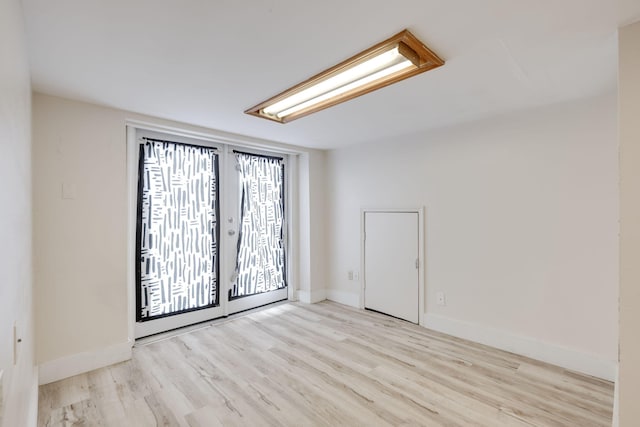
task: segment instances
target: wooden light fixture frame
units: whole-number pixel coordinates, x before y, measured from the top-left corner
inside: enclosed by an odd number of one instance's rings
[[[380,43],[312,77],[245,111],[244,113],[281,123],[286,123],[357,97],[413,76],[417,75],[444,65],[444,61],[436,54],[420,41],[410,32],[410,31],[406,29]],[[290,96],[338,74],[397,46],[404,57],[412,61],[415,66],[394,73],[365,85],[356,88],[281,118],[264,113],[263,109]]]

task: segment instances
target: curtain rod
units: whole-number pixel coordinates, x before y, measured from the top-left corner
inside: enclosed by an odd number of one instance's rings
[[[173,141],[154,138],[145,137],[141,137],[141,139],[148,141],[164,143],[170,143],[174,144],[187,146],[199,148],[214,150],[217,150],[217,147],[213,147],[200,145],[196,144],[179,142]]]
[[[251,156],[260,157],[270,159],[279,160],[281,161],[285,159],[282,157],[265,155],[261,154],[256,154],[237,150],[233,150],[233,153],[246,155]]]

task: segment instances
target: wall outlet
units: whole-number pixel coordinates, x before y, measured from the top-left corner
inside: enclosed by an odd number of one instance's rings
[[[440,291],[436,293],[436,300],[438,305],[442,306],[446,306],[446,302],[445,293],[441,291]]]
[[[352,271],[348,271],[347,276],[349,281],[354,280],[354,272]]]

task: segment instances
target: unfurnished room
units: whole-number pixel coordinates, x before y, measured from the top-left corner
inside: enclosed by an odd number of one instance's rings
[[[517,2],[500,0],[303,1],[283,0],[90,1],[0,0],[0,427],[133,426],[498,426],[640,427],[640,0],[574,0]]]

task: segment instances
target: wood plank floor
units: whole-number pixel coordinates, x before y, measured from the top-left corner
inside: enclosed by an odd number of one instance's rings
[[[613,383],[578,374],[512,354],[458,339],[376,313],[362,311],[329,302],[312,305],[289,303],[275,306],[169,338],[134,347],[132,360],[40,387],[39,426],[183,426],[198,427],[221,426],[515,426],[611,426]]]

